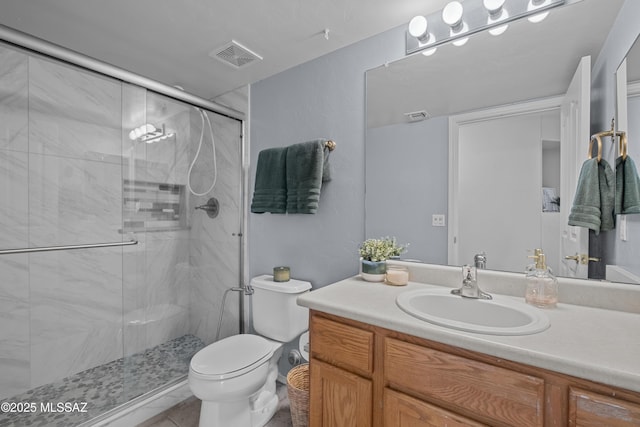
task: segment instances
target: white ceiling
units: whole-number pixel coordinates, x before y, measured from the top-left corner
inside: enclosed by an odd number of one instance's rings
[[[0,24],[22,31],[119,67],[170,85],[180,85],[188,92],[209,99],[244,85],[255,82],[302,63],[405,23],[416,14],[428,14],[443,7],[449,0],[140,0],[0,0]],[[208,56],[209,52],[227,43],[233,39],[265,58],[239,70]],[[324,29],[329,29],[329,40],[323,36]]]
[[[503,35],[495,37],[485,32],[474,35],[466,45],[458,48],[450,44],[439,47],[436,53],[429,57],[417,54],[367,72],[367,126],[374,127],[406,122],[404,113],[425,110],[433,117],[564,94],[582,56],[591,55],[593,65],[624,0],[583,0],[554,10],[543,22],[535,24],[523,20],[513,23]]]

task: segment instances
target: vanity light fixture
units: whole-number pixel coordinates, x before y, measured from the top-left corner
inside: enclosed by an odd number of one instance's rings
[[[463,3],[459,1],[451,1],[440,11],[427,15],[414,17],[410,22],[406,34],[406,55],[421,52],[426,55],[432,54],[439,45],[450,42],[457,46],[464,45],[472,34],[487,30],[493,35],[499,35],[506,31],[509,23],[522,18],[528,18],[533,22],[538,22],[546,17],[551,9],[561,6],[572,0],[465,0]]]
[[[509,15],[507,11],[504,7],[505,0],[483,0],[483,4],[485,8],[488,12],[487,25],[492,27],[492,24],[504,21],[508,18]],[[497,36],[502,34],[508,29],[508,24],[504,24],[490,29],[487,31],[492,35]]]
[[[470,39],[467,37],[459,38],[459,36],[468,32],[469,28],[465,21],[463,19],[463,15],[464,9],[462,5],[459,1],[452,1],[446,5],[442,12],[442,19],[450,28],[450,37],[454,37],[457,39],[452,42],[456,46],[463,46]]]

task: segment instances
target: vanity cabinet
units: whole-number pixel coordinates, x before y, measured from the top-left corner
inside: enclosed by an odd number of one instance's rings
[[[620,389],[455,347],[312,310],[310,320],[310,427],[372,426],[376,427],[505,426],[569,426],[584,427],[607,426],[640,426],[640,393]]]
[[[312,316],[310,322],[310,330],[313,337],[310,341],[311,345],[310,382],[310,426],[339,427],[346,426],[367,427],[372,425],[373,382],[374,332],[331,320],[320,316]]]

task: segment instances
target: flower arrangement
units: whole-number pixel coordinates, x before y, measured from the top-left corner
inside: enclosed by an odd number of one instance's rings
[[[367,239],[360,245],[359,252],[363,260],[377,262],[384,261],[392,257],[401,255],[402,253],[406,251],[408,245],[397,245],[395,237],[386,237],[378,239]]]

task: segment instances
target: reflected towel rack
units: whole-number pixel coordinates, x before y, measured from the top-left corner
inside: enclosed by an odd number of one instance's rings
[[[139,241],[135,240],[130,240],[132,241],[120,242],[104,243],[94,244],[72,245],[60,246],[40,247],[26,248],[8,249],[0,250],[0,255],[18,254],[22,253],[43,252],[51,251],[68,250],[92,248],[112,247],[121,246],[137,245]]]
[[[612,130],[599,132],[592,135],[591,136],[588,152],[588,158],[591,159],[592,155],[593,142],[596,140],[598,145],[597,159],[599,163],[602,158],[602,142],[601,138],[609,136],[615,140],[615,136],[619,138],[619,153],[625,160],[627,156],[627,141],[626,132],[622,131],[614,131],[615,122],[612,118],[611,129]]]

